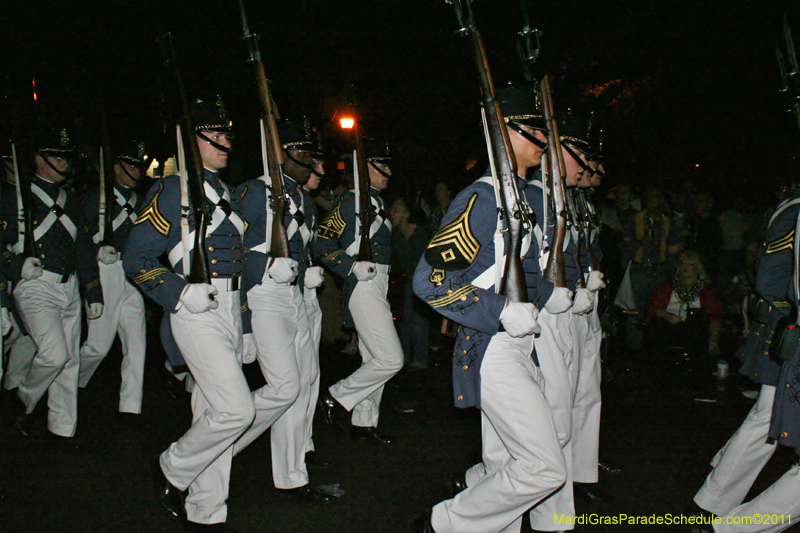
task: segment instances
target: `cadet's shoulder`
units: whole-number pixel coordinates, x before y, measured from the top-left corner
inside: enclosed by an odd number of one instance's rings
[[[256,191],[264,191],[267,189],[267,185],[264,179],[260,178],[256,178],[244,182],[237,187],[237,192],[242,195]]]

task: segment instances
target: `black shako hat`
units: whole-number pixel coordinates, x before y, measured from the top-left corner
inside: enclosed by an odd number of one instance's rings
[[[206,97],[200,96],[195,98],[190,108],[190,117],[196,133],[204,131],[231,133],[233,124],[229,117],[228,112],[221,97],[218,95],[211,97]]]
[[[548,131],[542,112],[538,109],[537,89],[534,83],[523,81],[510,81],[499,89],[496,96],[501,108],[506,122],[516,122],[543,131]]]
[[[314,132],[309,122],[305,117],[301,120],[285,119],[277,122],[278,132],[283,150],[293,150],[313,152],[317,149],[315,147]]]
[[[362,140],[367,161],[372,162],[379,162],[387,165],[391,163],[391,152],[388,138],[384,136],[373,136]]]
[[[74,151],[70,137],[71,133],[69,129],[65,127],[42,126],[34,135],[34,149],[39,153],[43,155],[51,155],[59,157],[71,157]]]
[[[137,139],[129,139],[117,145],[117,159],[137,167],[144,167],[149,161],[147,146],[144,141]]]
[[[590,138],[590,131],[591,121],[588,116],[570,111],[557,113],[555,117],[561,142],[571,145],[585,153],[590,154],[592,153]]]

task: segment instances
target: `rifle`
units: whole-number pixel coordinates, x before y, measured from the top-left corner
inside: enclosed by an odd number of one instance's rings
[[[249,62],[253,63],[255,69],[256,81],[262,109],[262,155],[265,171],[271,182],[272,195],[274,216],[272,222],[270,248],[270,257],[290,258],[289,238],[284,221],[286,206],[286,197],[283,179],[284,157],[277,127],[278,111],[271,93],[258,44],[259,36],[250,32],[243,0],[239,0],[239,6],[243,30],[243,40],[247,43],[249,54]]]
[[[552,98],[548,76],[544,75],[539,83],[539,94],[542,102],[543,112],[549,133],[548,138],[546,157],[543,163],[547,185],[553,196],[555,225],[553,241],[550,246],[550,251],[543,274],[544,278],[554,284],[555,287],[566,287],[564,267],[564,244],[566,233],[566,207],[564,182],[566,174],[557,123],[554,117]]]
[[[597,226],[597,218],[591,213],[584,189],[576,189],[576,195],[575,202],[578,209],[580,219],[579,223],[585,239],[590,263],[589,268],[590,271],[597,271],[599,266],[593,249],[591,245],[591,236],[592,228]]]
[[[36,257],[34,232],[32,215],[33,201],[31,190],[30,175],[28,168],[33,158],[30,148],[24,141],[25,137],[22,133],[22,121],[10,96],[6,97],[10,108],[12,128],[12,152],[13,168],[15,175],[15,185],[17,201],[17,228],[18,240],[17,247],[22,240],[25,244],[22,250],[15,250],[22,253],[27,257]],[[20,161],[27,162],[20,171]]]
[[[186,279],[191,283],[210,283],[210,277],[205,242],[205,230],[211,217],[208,207],[204,189],[204,168],[189,114],[188,103],[174,45],[172,33],[166,33],[160,40],[165,57],[164,65],[171,68],[179,101],[179,115],[178,120],[180,128],[184,133],[182,140],[183,149],[189,156],[191,163],[186,169],[188,178],[187,183],[192,204],[195,223],[194,245],[191,260],[191,269]],[[183,272],[187,271],[186,264]]]
[[[356,191],[356,210],[359,217],[361,227],[358,257],[358,261],[372,261],[372,250],[369,232],[372,224],[372,205],[371,200],[369,171],[366,154],[364,147],[360,121],[355,111],[355,87],[351,84],[350,107],[354,118],[353,129],[355,148],[353,156],[354,184]]]
[[[524,227],[528,222],[526,213],[521,209],[519,193],[516,186],[517,174],[517,167],[501,108],[495,96],[495,91],[482,38],[476,26],[471,7],[471,0],[452,0],[460,26],[459,33],[467,35],[470,39],[479,76],[482,95],[482,112],[489,156],[493,174],[498,177],[501,203],[501,216],[504,217],[510,240],[510,245],[505,258],[505,271],[498,288],[498,293],[503,295],[511,302],[527,302],[527,291],[525,277],[521,259],[521,249]]]
[[[776,53],[778,64],[783,86],[780,91],[785,94],[789,107],[788,111],[794,114],[799,128],[800,126],[800,81],[797,76],[800,75],[800,69],[794,45],[791,29],[788,22],[788,17],[784,16],[783,27],[783,43],[786,50],[790,71],[787,71],[780,42],[776,44]]]
[[[107,117],[104,107],[101,112],[102,140],[102,145],[100,149],[99,184],[99,203],[98,212],[99,246],[114,246],[114,231],[111,217],[112,213],[112,209],[109,205],[109,191],[113,191],[113,186],[110,186],[110,181],[113,177],[113,168],[114,166],[107,123]]]
[[[585,288],[585,281],[583,273],[583,266],[581,260],[581,250],[583,246],[583,227],[580,219],[580,215],[577,207],[576,194],[577,196],[576,188],[571,188],[566,196],[567,200],[567,225],[575,229],[576,241],[575,256],[575,260],[577,271],[576,288]]]
[[[524,79],[530,82],[534,81],[533,66],[537,60],[540,53],[539,30],[531,28],[528,6],[528,0],[521,0],[521,5],[523,21],[523,30],[518,33],[517,49],[522,62]]]

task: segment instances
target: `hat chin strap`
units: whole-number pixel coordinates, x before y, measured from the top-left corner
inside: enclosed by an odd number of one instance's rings
[[[231,151],[231,147],[227,147],[220,144],[212,140],[208,137],[201,131],[197,131],[196,135],[205,141],[210,144],[215,148],[223,152],[227,153]]]
[[[304,163],[300,161],[291,155],[289,150],[284,149],[284,153],[286,157],[301,167],[310,170],[314,174],[314,164],[312,163],[310,164]]]
[[[388,173],[384,171],[376,165],[373,161],[369,161],[370,166],[371,166],[380,174],[387,178],[391,178],[391,174]]]
[[[129,179],[131,179],[133,182],[138,184],[141,177],[140,173],[140,178],[136,178],[132,175],[129,172],[125,166],[122,162],[118,160],[123,171]]]
[[[513,121],[510,121],[506,124],[513,129],[518,133],[524,138],[538,147],[542,149],[546,149],[547,143],[542,141],[538,139],[533,135],[529,132],[523,129],[520,125]]]
[[[565,149],[568,153],[581,167],[585,171],[591,174],[595,173],[576,153],[570,146],[567,142],[562,142],[561,146]]]
[[[65,172],[58,169],[51,163],[46,155],[38,151],[38,155],[40,155],[46,164],[55,172],[59,175],[65,178],[68,178],[72,176],[71,172]]]

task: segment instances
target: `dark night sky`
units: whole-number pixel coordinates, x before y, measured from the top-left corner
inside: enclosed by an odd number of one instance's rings
[[[640,181],[695,172],[708,184],[733,184],[745,191],[784,172],[789,154],[797,148],[797,132],[781,101],[774,49],[783,14],[789,12],[800,28],[798,8],[788,1],[740,0],[651,1],[617,0],[532,2],[534,24],[543,30],[543,56],[555,75],[556,107],[587,108],[587,90],[610,82],[622,91],[609,107],[605,102],[597,112],[604,120],[611,173]],[[395,140],[398,171],[416,183],[457,176],[465,158],[481,151],[477,83],[467,43],[453,33],[457,24],[451,7],[438,0],[304,0],[273,2],[246,3],[252,31],[262,35],[261,48],[277,102],[284,115],[309,114],[323,127],[345,104],[345,86],[355,82],[366,126],[372,131],[389,133]],[[258,104],[251,67],[247,64],[236,1],[5,0],[0,8],[4,78],[10,81],[16,98],[29,97],[30,78],[36,76],[40,107],[66,115],[93,116],[91,103],[105,100],[115,129],[158,130],[162,71],[155,38],[166,29],[175,33],[189,93],[222,93],[238,126],[241,141],[240,164],[254,173],[259,165],[255,148]],[[476,19],[486,41],[496,83],[521,76],[514,38],[521,25],[518,1],[475,0]]]

